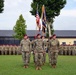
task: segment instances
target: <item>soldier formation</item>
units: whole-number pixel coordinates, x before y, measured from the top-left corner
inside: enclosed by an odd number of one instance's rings
[[[19,49],[20,46],[16,45],[0,45],[0,55],[17,55],[21,54],[19,51],[20,47]]]
[[[45,37],[43,35],[42,38],[40,34],[36,34],[38,35],[34,38],[36,39],[31,42],[30,40],[29,40],[27,35],[24,35],[24,37],[21,42],[20,45],[20,49],[22,52],[22,57],[24,64],[24,68],[28,68],[30,60],[30,54],[32,50],[33,52],[33,57],[36,69],[37,70],[41,70],[42,69],[41,66],[45,64],[46,58],[46,51],[48,47],[48,50],[49,62],[53,69],[54,68],[56,67],[57,60],[59,49],[59,42],[56,38],[56,35],[55,34],[51,37],[52,38],[47,41],[44,40]]]
[[[59,41],[56,39],[56,35],[55,34],[47,40],[46,41],[44,36],[40,37],[42,36],[39,34],[36,35],[38,36],[35,36],[34,40],[30,41],[27,35],[24,35],[24,38],[21,40],[20,45],[16,46],[18,45],[0,45],[0,55],[17,55],[22,54],[23,64],[24,62],[24,68],[28,68],[29,67],[31,52],[33,54],[33,58],[36,70],[41,70],[43,65],[45,64],[46,60],[46,52],[48,52],[49,64],[53,67],[51,68],[56,68],[58,54],[61,55],[76,55],[76,45],[60,45]]]

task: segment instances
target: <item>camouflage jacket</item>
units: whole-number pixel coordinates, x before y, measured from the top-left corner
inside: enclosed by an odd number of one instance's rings
[[[58,52],[60,43],[59,42],[57,39],[53,39],[49,40],[49,50],[53,51]]]
[[[20,50],[23,51],[29,52],[31,49],[31,44],[30,40],[26,39],[27,40],[23,39],[20,43]]]
[[[38,52],[43,52],[43,44],[44,46],[43,41],[42,39],[36,39],[34,42],[35,50]]]

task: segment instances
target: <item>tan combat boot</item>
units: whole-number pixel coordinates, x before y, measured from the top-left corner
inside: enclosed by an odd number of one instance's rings
[[[40,68],[39,66],[39,70],[42,70],[41,66]]]
[[[37,65],[36,70],[38,70],[38,66]]]
[[[56,65],[52,65],[52,68],[56,68]]]
[[[28,68],[28,66],[25,67]]]
[[[26,66],[23,67],[26,68]]]
[[[24,68],[28,68],[27,64],[26,66],[25,64]]]

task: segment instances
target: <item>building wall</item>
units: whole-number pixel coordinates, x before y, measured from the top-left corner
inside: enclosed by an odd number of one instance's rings
[[[61,42],[59,43],[62,44],[62,42],[66,42],[66,44],[70,44],[70,45],[74,44],[74,41],[76,41],[76,38],[59,38],[57,39]]]

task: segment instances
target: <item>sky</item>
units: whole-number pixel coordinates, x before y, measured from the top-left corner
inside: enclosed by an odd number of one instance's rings
[[[5,0],[4,5],[4,9],[3,13],[0,13],[0,30],[12,30],[15,25],[18,18],[19,18],[19,17],[21,13],[26,21],[27,29],[28,30],[36,30],[36,26],[35,17],[32,15],[31,14],[29,11],[31,10],[31,6],[30,5],[32,1],[33,0]],[[61,11],[59,16],[55,17],[53,25],[54,26],[54,30],[76,30],[76,0],[67,0],[67,4],[65,6]]]

